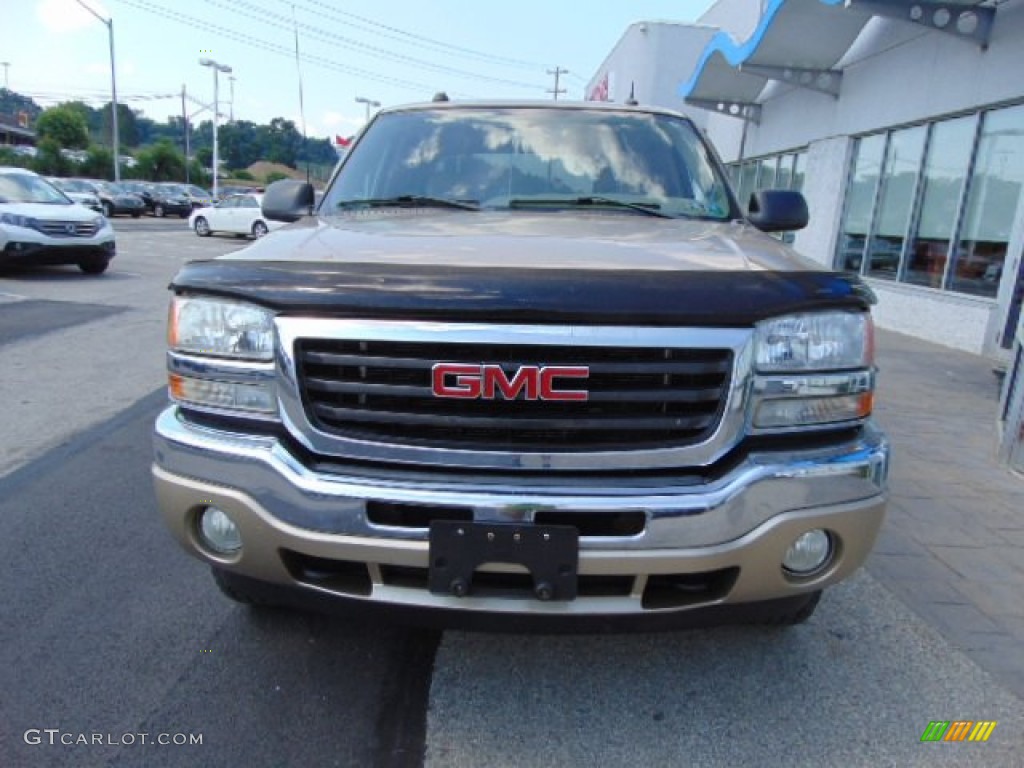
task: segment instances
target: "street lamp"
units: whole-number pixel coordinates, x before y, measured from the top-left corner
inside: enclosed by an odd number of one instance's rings
[[[366,109],[366,115],[365,120],[369,123],[371,108],[379,108],[382,103],[363,97],[356,97],[355,102],[364,104]]]
[[[114,42],[112,18],[104,18],[81,0],[75,0],[85,9],[96,18],[106,25],[108,29],[111,66],[111,77],[112,99],[111,105],[112,113],[112,135],[114,178],[115,182],[120,182],[119,141],[118,119],[119,115],[116,87]]]
[[[219,95],[218,72],[223,72],[230,75],[233,69],[229,66],[220,64],[210,58],[202,58],[198,60],[200,65],[212,68],[214,76],[213,132],[212,153],[213,175],[212,196],[215,201],[218,197],[218,129]]]

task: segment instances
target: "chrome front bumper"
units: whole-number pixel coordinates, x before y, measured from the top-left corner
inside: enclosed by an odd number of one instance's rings
[[[679,607],[747,602],[796,596],[823,588],[848,576],[864,561],[884,517],[889,448],[884,436],[868,423],[855,439],[823,449],[751,453],[714,481],[668,483],[624,475],[621,482],[571,480],[557,485],[519,474],[512,480],[483,475],[423,480],[407,473],[331,474],[308,469],[278,438],[230,433],[192,424],[172,405],[156,420],[154,476],[159,504],[169,528],[187,550],[219,568],[270,583],[399,605],[512,613],[571,614],[620,614],[652,612],[644,593],[652,577],[728,573],[716,589]],[[415,574],[425,574],[429,566],[428,529],[377,525],[367,518],[368,501],[470,509],[474,521],[530,524],[535,511],[589,512],[642,511],[647,525],[633,536],[580,536],[579,569],[581,584],[589,577],[621,577],[627,588],[615,594],[585,593],[570,602],[544,602],[531,598],[436,595],[416,583]],[[797,535],[817,527],[831,532],[835,555],[826,567],[811,577],[795,578],[781,568],[782,557]],[[211,504],[229,513],[241,531],[243,550],[232,558],[216,555],[201,544],[195,528],[198,511]],[[321,562],[341,562],[365,569],[365,587],[348,589],[306,578],[287,562],[285,555]],[[516,566],[486,565],[490,572],[516,571]]]

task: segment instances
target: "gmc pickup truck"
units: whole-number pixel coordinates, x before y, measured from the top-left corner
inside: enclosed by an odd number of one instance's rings
[[[167,358],[171,404],[156,420],[154,477],[159,504],[167,525],[186,550],[210,565],[220,588],[234,600],[311,606],[358,605],[462,626],[530,628],[586,622],[626,629],[756,620],[792,624],[809,618],[823,589],[848,576],[866,559],[884,515],[890,447],[871,419],[875,375],[870,291],[854,277],[826,270],[766,233],[805,227],[808,208],[799,192],[772,190],[754,194],[745,213],[737,203],[716,154],[686,117],[640,106],[531,102],[459,103],[444,100],[381,111],[354,142],[317,205],[310,184],[285,180],[267,189],[264,216],[295,223],[231,255],[186,264],[173,280]]]

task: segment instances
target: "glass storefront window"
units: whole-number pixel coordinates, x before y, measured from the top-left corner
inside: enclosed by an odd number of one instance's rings
[[[963,228],[952,266],[951,290],[992,297],[996,294],[1006,258],[1009,239],[1024,182],[1024,105],[988,112],[984,117],[968,198]]]
[[[759,164],[760,168],[757,186],[757,190],[776,188],[776,168],[778,160],[777,157],[767,157],[760,159]]]
[[[963,187],[967,174],[977,123],[977,115],[938,122],[932,127],[924,170],[921,208],[915,235],[908,247],[908,264],[905,275],[906,282],[938,288],[942,287],[951,238],[956,224]]]
[[[747,162],[742,166],[741,181],[739,187],[738,197],[740,205],[744,211],[747,211],[751,193],[756,189],[758,166],[757,162]]]
[[[779,163],[776,181],[777,187],[781,189],[790,189],[793,177],[793,165],[797,155],[791,154],[789,155],[784,155],[779,158]]]
[[[853,169],[848,187],[839,247],[839,263],[841,269],[857,272],[861,269],[867,237],[869,231],[885,145],[885,134],[878,134],[857,140]]]
[[[924,125],[912,128],[893,132],[890,137],[879,198],[875,230],[869,242],[867,274],[875,278],[896,279],[899,272],[901,256],[913,206],[915,189],[926,132]]]
[[[793,172],[790,188],[797,191],[802,191],[804,183],[804,175],[805,153],[801,152],[794,155]]]

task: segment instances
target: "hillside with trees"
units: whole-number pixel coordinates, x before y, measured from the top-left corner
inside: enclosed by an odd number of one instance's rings
[[[0,87],[0,115],[26,114],[38,137],[38,154],[33,159],[18,155],[0,146],[0,164],[26,165],[48,175],[79,174],[104,178],[112,178],[111,103],[96,108],[80,101],[65,102],[44,110],[28,97]],[[278,117],[263,125],[242,119],[218,125],[218,151],[223,173],[246,169],[256,163],[267,162],[305,170],[308,163],[321,178],[337,161],[336,151],[328,139],[303,138],[293,121]],[[170,116],[162,122],[151,119],[123,104],[118,104],[119,153],[135,158],[133,167],[123,166],[122,177],[156,180],[185,180],[185,125],[181,116]],[[212,121],[206,120],[189,125],[188,145],[191,162],[188,167],[190,180],[208,184],[212,155]],[[60,150],[85,150],[84,160],[71,159],[78,156]]]

